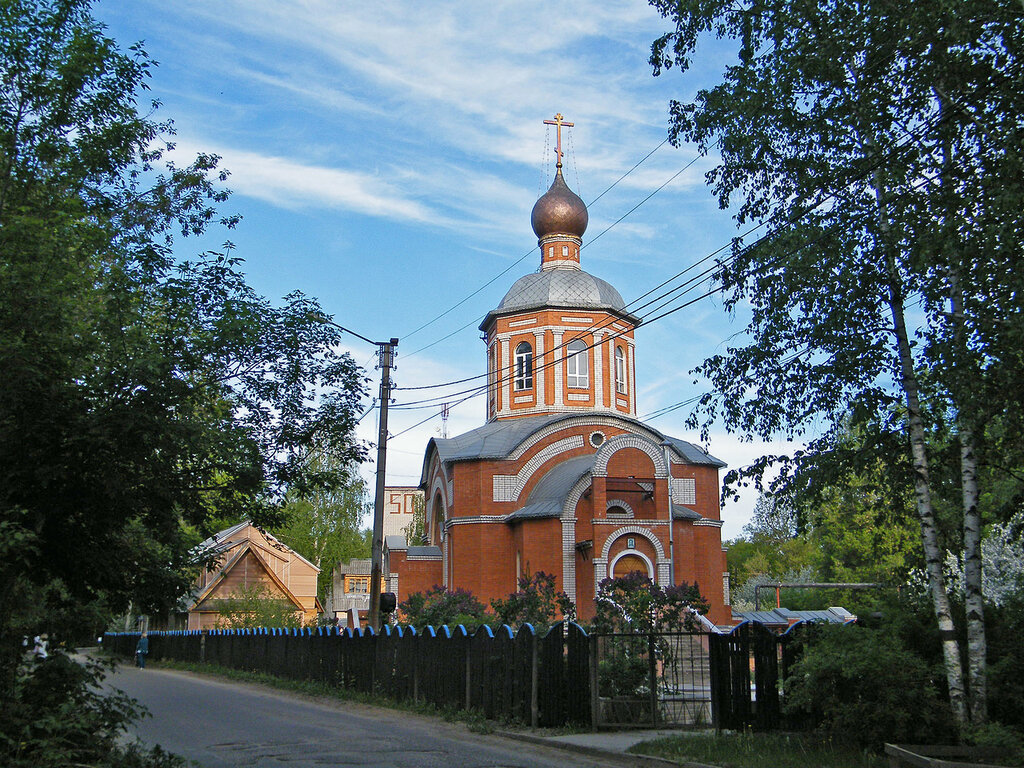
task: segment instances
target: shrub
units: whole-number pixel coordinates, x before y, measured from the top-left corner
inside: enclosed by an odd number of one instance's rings
[[[121,691],[103,692],[100,688],[103,672],[101,665],[94,662],[79,664],[58,651],[42,661],[32,661],[19,665],[12,697],[0,704],[0,763],[7,768],[60,768],[83,765],[111,768],[179,768],[185,765],[184,761],[157,748],[150,750],[124,743],[123,734],[129,724],[145,714],[143,708]]]
[[[491,605],[497,625],[506,624],[515,629],[525,623],[530,623],[539,634],[552,624],[563,619],[575,620],[575,607],[568,595],[562,591],[556,590],[555,576],[538,571],[533,577],[523,576],[518,580],[519,591],[510,594],[506,600],[492,600]]]
[[[663,588],[638,571],[624,576],[604,579],[600,584],[596,601],[596,614],[593,628],[599,632],[665,632],[693,630],[696,626],[695,614],[706,614],[710,605],[701,595],[697,584],[684,583]]]
[[[398,608],[401,618],[401,623],[419,628],[430,626],[439,627],[464,625],[468,632],[487,622],[486,610],[482,603],[466,589],[449,591],[440,585],[436,585],[424,593],[412,593]]]
[[[948,709],[939,694],[929,666],[917,656],[901,647],[893,635],[860,627],[817,626],[813,640],[807,644],[801,657],[791,670],[786,701],[786,713],[811,719],[819,729],[862,746],[878,749],[886,742],[919,743],[941,742],[954,733]]]

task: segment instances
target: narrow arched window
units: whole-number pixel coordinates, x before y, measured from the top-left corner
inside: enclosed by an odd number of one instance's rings
[[[566,368],[566,380],[568,388],[587,388],[589,384],[589,371],[587,345],[581,340],[574,340],[567,345]]]
[[[626,376],[625,353],[621,346],[616,346],[614,355],[615,379],[616,393],[623,394],[627,393]]]
[[[533,356],[531,344],[522,341],[515,349],[515,365],[514,388],[517,390],[525,390],[533,387]]]

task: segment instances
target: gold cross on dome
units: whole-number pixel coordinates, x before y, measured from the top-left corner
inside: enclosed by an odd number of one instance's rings
[[[557,113],[552,120],[544,120],[544,125],[556,125],[556,146],[555,150],[557,159],[556,168],[562,168],[562,161],[563,153],[561,147],[561,129],[563,126],[568,127],[574,127],[574,123],[564,121],[564,117],[561,113]]]

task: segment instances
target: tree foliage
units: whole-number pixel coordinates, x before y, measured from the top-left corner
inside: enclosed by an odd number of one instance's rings
[[[274,534],[286,544],[321,569],[318,578],[318,597],[325,601],[332,588],[334,571],[339,564],[355,558],[370,557],[369,541],[362,524],[366,506],[366,488],[355,464],[337,466],[338,460],[321,449],[315,447],[308,453],[307,466],[318,472],[333,471],[344,479],[339,485],[311,489],[304,494],[293,492],[288,494],[284,510],[285,524],[274,530]]]
[[[22,698],[20,636],[73,627],[84,612],[92,621],[98,610],[156,612],[173,604],[189,585],[192,547],[209,532],[213,516],[248,517],[262,526],[278,522],[285,493],[333,486],[341,479],[334,470],[319,471],[304,464],[305,450],[315,442],[350,463],[363,455],[353,436],[355,406],[362,395],[364,375],[348,355],[338,352],[339,333],[316,301],[296,292],[273,304],[247,285],[230,246],[183,261],[174,256],[178,240],[238,222],[217,212],[228,196],[216,156],[203,154],[184,164],[168,159],[174,126],[153,119],[158,103],[143,101],[152,64],[140,45],[122,51],[91,15],[87,0],[12,0],[0,4],[0,316],[0,368],[6,377],[0,396],[0,702],[11,711],[32,704]]]
[[[985,650],[980,548],[983,465],[1007,467],[1006,452],[1019,455],[1024,276],[1017,267],[1024,240],[1024,112],[1024,17],[1018,4],[998,0],[795,3],[790,0],[744,3],[715,0],[651,0],[675,27],[654,43],[651,60],[657,74],[673,66],[686,71],[706,34],[730,39],[737,46],[737,60],[724,71],[721,83],[671,107],[671,137],[719,151],[720,161],[707,177],[723,206],[735,205],[737,223],[765,231],[753,240],[737,239],[731,256],[720,261],[715,274],[730,312],[750,312],[746,341],[706,360],[698,369],[714,386],[693,416],[705,428],[719,418],[728,428],[751,435],[801,437],[812,433],[805,450],[760,461],[744,474],[759,477],[771,462],[783,466],[777,488],[791,486],[795,475],[815,476],[881,466],[903,476],[908,495],[912,491],[937,620],[943,630],[950,701],[961,723],[967,720],[966,692],[941,570],[942,550],[936,514],[943,479],[929,450],[929,435],[947,433],[955,446],[967,588],[968,674],[971,714],[977,722],[985,718]],[[989,441],[993,419],[1016,424],[1017,440]],[[838,436],[849,427],[862,431],[859,451],[844,450]]]
[[[25,704],[19,707],[9,705],[0,707],[0,757],[7,768],[63,768],[80,765],[101,766],[108,768],[182,768],[186,761],[166,753],[158,746],[148,750],[126,739],[125,731],[128,723],[145,715],[144,710],[121,691],[103,692],[99,687],[105,670],[97,662],[77,663],[58,650],[43,661],[34,661],[20,672],[15,681],[14,700]]]
[[[804,648],[790,675],[786,699],[787,712],[811,718],[816,726],[842,739],[853,739],[862,746],[881,750],[883,743],[936,743],[948,738],[950,723],[948,709],[943,706],[929,665],[903,647],[889,633],[856,627],[820,626]]]

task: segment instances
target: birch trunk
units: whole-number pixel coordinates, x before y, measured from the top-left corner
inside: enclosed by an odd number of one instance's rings
[[[978,505],[977,461],[975,451],[974,420],[965,401],[969,400],[964,382],[974,381],[974,373],[967,347],[967,337],[961,274],[957,259],[952,258],[949,269],[949,296],[953,330],[953,361],[958,370],[954,371],[956,418],[960,448],[966,621],[967,625],[967,667],[970,719],[975,726],[987,721],[987,642],[984,616],[983,569],[981,550],[981,517]],[[945,219],[946,241],[950,247],[957,246],[957,253],[961,254],[953,220],[955,212],[946,195]],[[950,183],[948,171],[953,161],[953,149],[947,137],[942,142],[943,171],[941,181],[945,192]],[[950,115],[947,101],[940,88],[936,95],[943,125]]]
[[[942,570],[943,553],[939,545],[938,534],[931,497],[925,432],[921,413],[918,384],[904,314],[904,300],[902,283],[889,237],[889,218],[884,193],[884,184],[879,170],[874,175],[874,189],[878,210],[878,217],[881,246],[884,254],[888,280],[888,301],[893,321],[902,387],[906,398],[908,427],[915,487],[915,505],[920,524],[929,588],[940,634],[951,709],[956,720],[962,727],[968,724],[968,718],[959,645],[957,640],[948,596]]]
[[[958,402],[957,422],[960,447],[963,521],[964,568],[968,655],[967,671],[971,722],[977,725],[987,721],[987,643],[984,613],[984,602],[982,581],[983,569],[981,550],[981,518],[978,503],[977,461],[975,451],[975,435],[970,415],[965,415],[963,402]],[[955,359],[958,366],[970,365],[966,350],[962,292],[957,271],[953,268],[950,275],[950,296],[954,327]],[[961,370],[960,379],[969,373]]]

